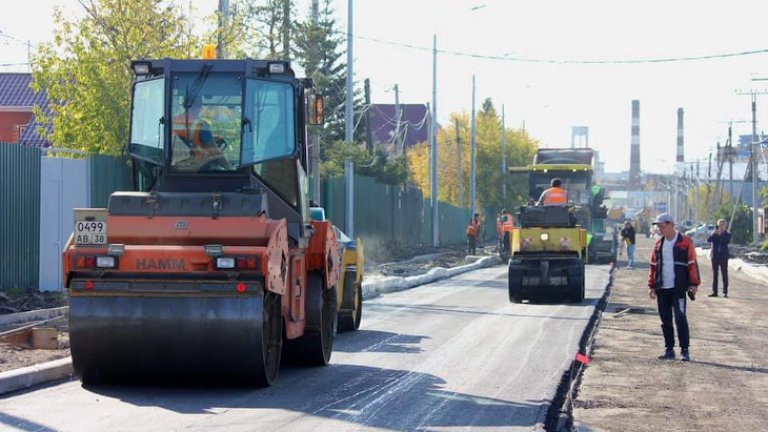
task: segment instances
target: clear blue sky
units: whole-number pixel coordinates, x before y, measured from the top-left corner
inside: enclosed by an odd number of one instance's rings
[[[477,105],[490,96],[499,110],[504,103],[508,127],[525,126],[531,135],[549,147],[569,146],[571,126],[581,125],[590,127],[590,144],[600,151],[609,172],[629,169],[630,118],[631,99],[641,100],[641,149],[642,169],[650,172],[670,172],[674,165],[676,138],[676,110],[681,107],[685,110],[685,148],[687,160],[705,159],[718,140],[725,141],[728,120],[750,119],[749,97],[735,95],[736,89],[766,89],[766,83],[750,81],[754,77],[768,77],[768,53],[693,61],[618,64],[613,61],[694,57],[768,49],[765,31],[756,19],[750,24],[749,18],[768,16],[768,2],[733,0],[726,4],[719,2],[649,0],[631,3],[605,0],[514,2],[506,0],[389,0],[385,1],[357,0],[354,7],[355,80],[371,79],[374,103],[394,103],[393,84],[398,83],[403,103],[423,103],[431,101],[432,35],[437,33],[439,49],[447,51],[438,55],[438,119],[444,124],[452,111],[469,111],[471,104],[471,76],[477,75]],[[2,64],[25,63],[27,50],[23,41],[30,40],[33,44],[51,39],[51,6],[59,3],[72,12],[80,8],[76,0],[36,0],[5,10],[0,19],[0,47],[4,52]],[[346,31],[347,0],[336,0],[335,5],[341,30]],[[191,3],[203,14],[215,9],[217,0],[195,0]],[[768,116],[768,95],[758,97],[758,122]],[[751,133],[750,124],[735,124],[735,134]],[[24,70],[24,65],[4,67],[0,70]],[[309,0],[298,0],[299,7],[306,8]],[[517,61],[521,59],[555,61],[551,62]],[[577,63],[585,61],[605,61],[600,64]],[[475,55],[497,57],[485,60]]]

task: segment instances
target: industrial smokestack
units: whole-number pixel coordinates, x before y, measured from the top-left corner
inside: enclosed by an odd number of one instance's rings
[[[630,163],[629,180],[630,190],[636,190],[640,188],[640,137],[639,127],[640,105],[639,100],[632,100],[632,112],[631,135],[631,144]]]
[[[682,108],[678,108],[677,113],[677,151],[676,162],[684,162],[684,131],[683,120],[684,112]]]

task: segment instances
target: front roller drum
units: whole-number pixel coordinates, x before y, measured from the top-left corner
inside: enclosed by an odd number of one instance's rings
[[[71,353],[75,372],[86,385],[112,382],[145,383],[168,382],[185,383],[211,382],[255,386],[268,386],[276,382],[281,358],[282,332],[281,299],[277,294],[266,292],[249,295],[205,296],[88,296],[70,296],[69,318]]]

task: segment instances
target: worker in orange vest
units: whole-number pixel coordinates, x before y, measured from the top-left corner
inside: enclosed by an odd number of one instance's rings
[[[220,159],[225,162],[220,148],[218,142],[224,142],[221,138],[214,137],[209,123],[202,115],[202,103],[198,100],[191,103],[184,112],[178,115],[173,118],[173,134],[175,138],[179,138],[188,148],[191,156],[197,160],[203,165],[213,159]]]
[[[540,206],[567,206],[567,192],[561,188],[562,182],[561,178],[554,178],[551,182],[551,187],[543,192],[537,204]]]
[[[497,219],[497,223],[496,227],[497,231],[499,244],[498,247],[500,252],[508,252],[509,246],[509,236],[514,227],[514,223],[512,215],[511,216],[505,208],[501,210],[501,211]]]
[[[479,234],[480,226],[479,213],[474,213],[474,217],[470,219],[466,229],[467,242],[468,246],[468,255],[475,255],[476,253],[477,238]]]

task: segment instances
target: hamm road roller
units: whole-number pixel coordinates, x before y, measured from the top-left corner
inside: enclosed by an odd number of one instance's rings
[[[296,78],[289,62],[265,60],[204,60],[138,60],[130,63],[134,74],[128,151],[133,162],[134,190],[112,193],[106,209],[75,209],[75,230],[63,253],[64,280],[70,303],[69,324],[74,371],[85,384],[115,381],[201,380],[259,386],[270,386],[277,380],[281,359],[287,355],[303,364],[324,365],[329,362],[337,321],[337,289],[341,267],[339,247],[331,222],[310,220],[306,125],[322,123],[322,97],[314,92],[311,80]]]

